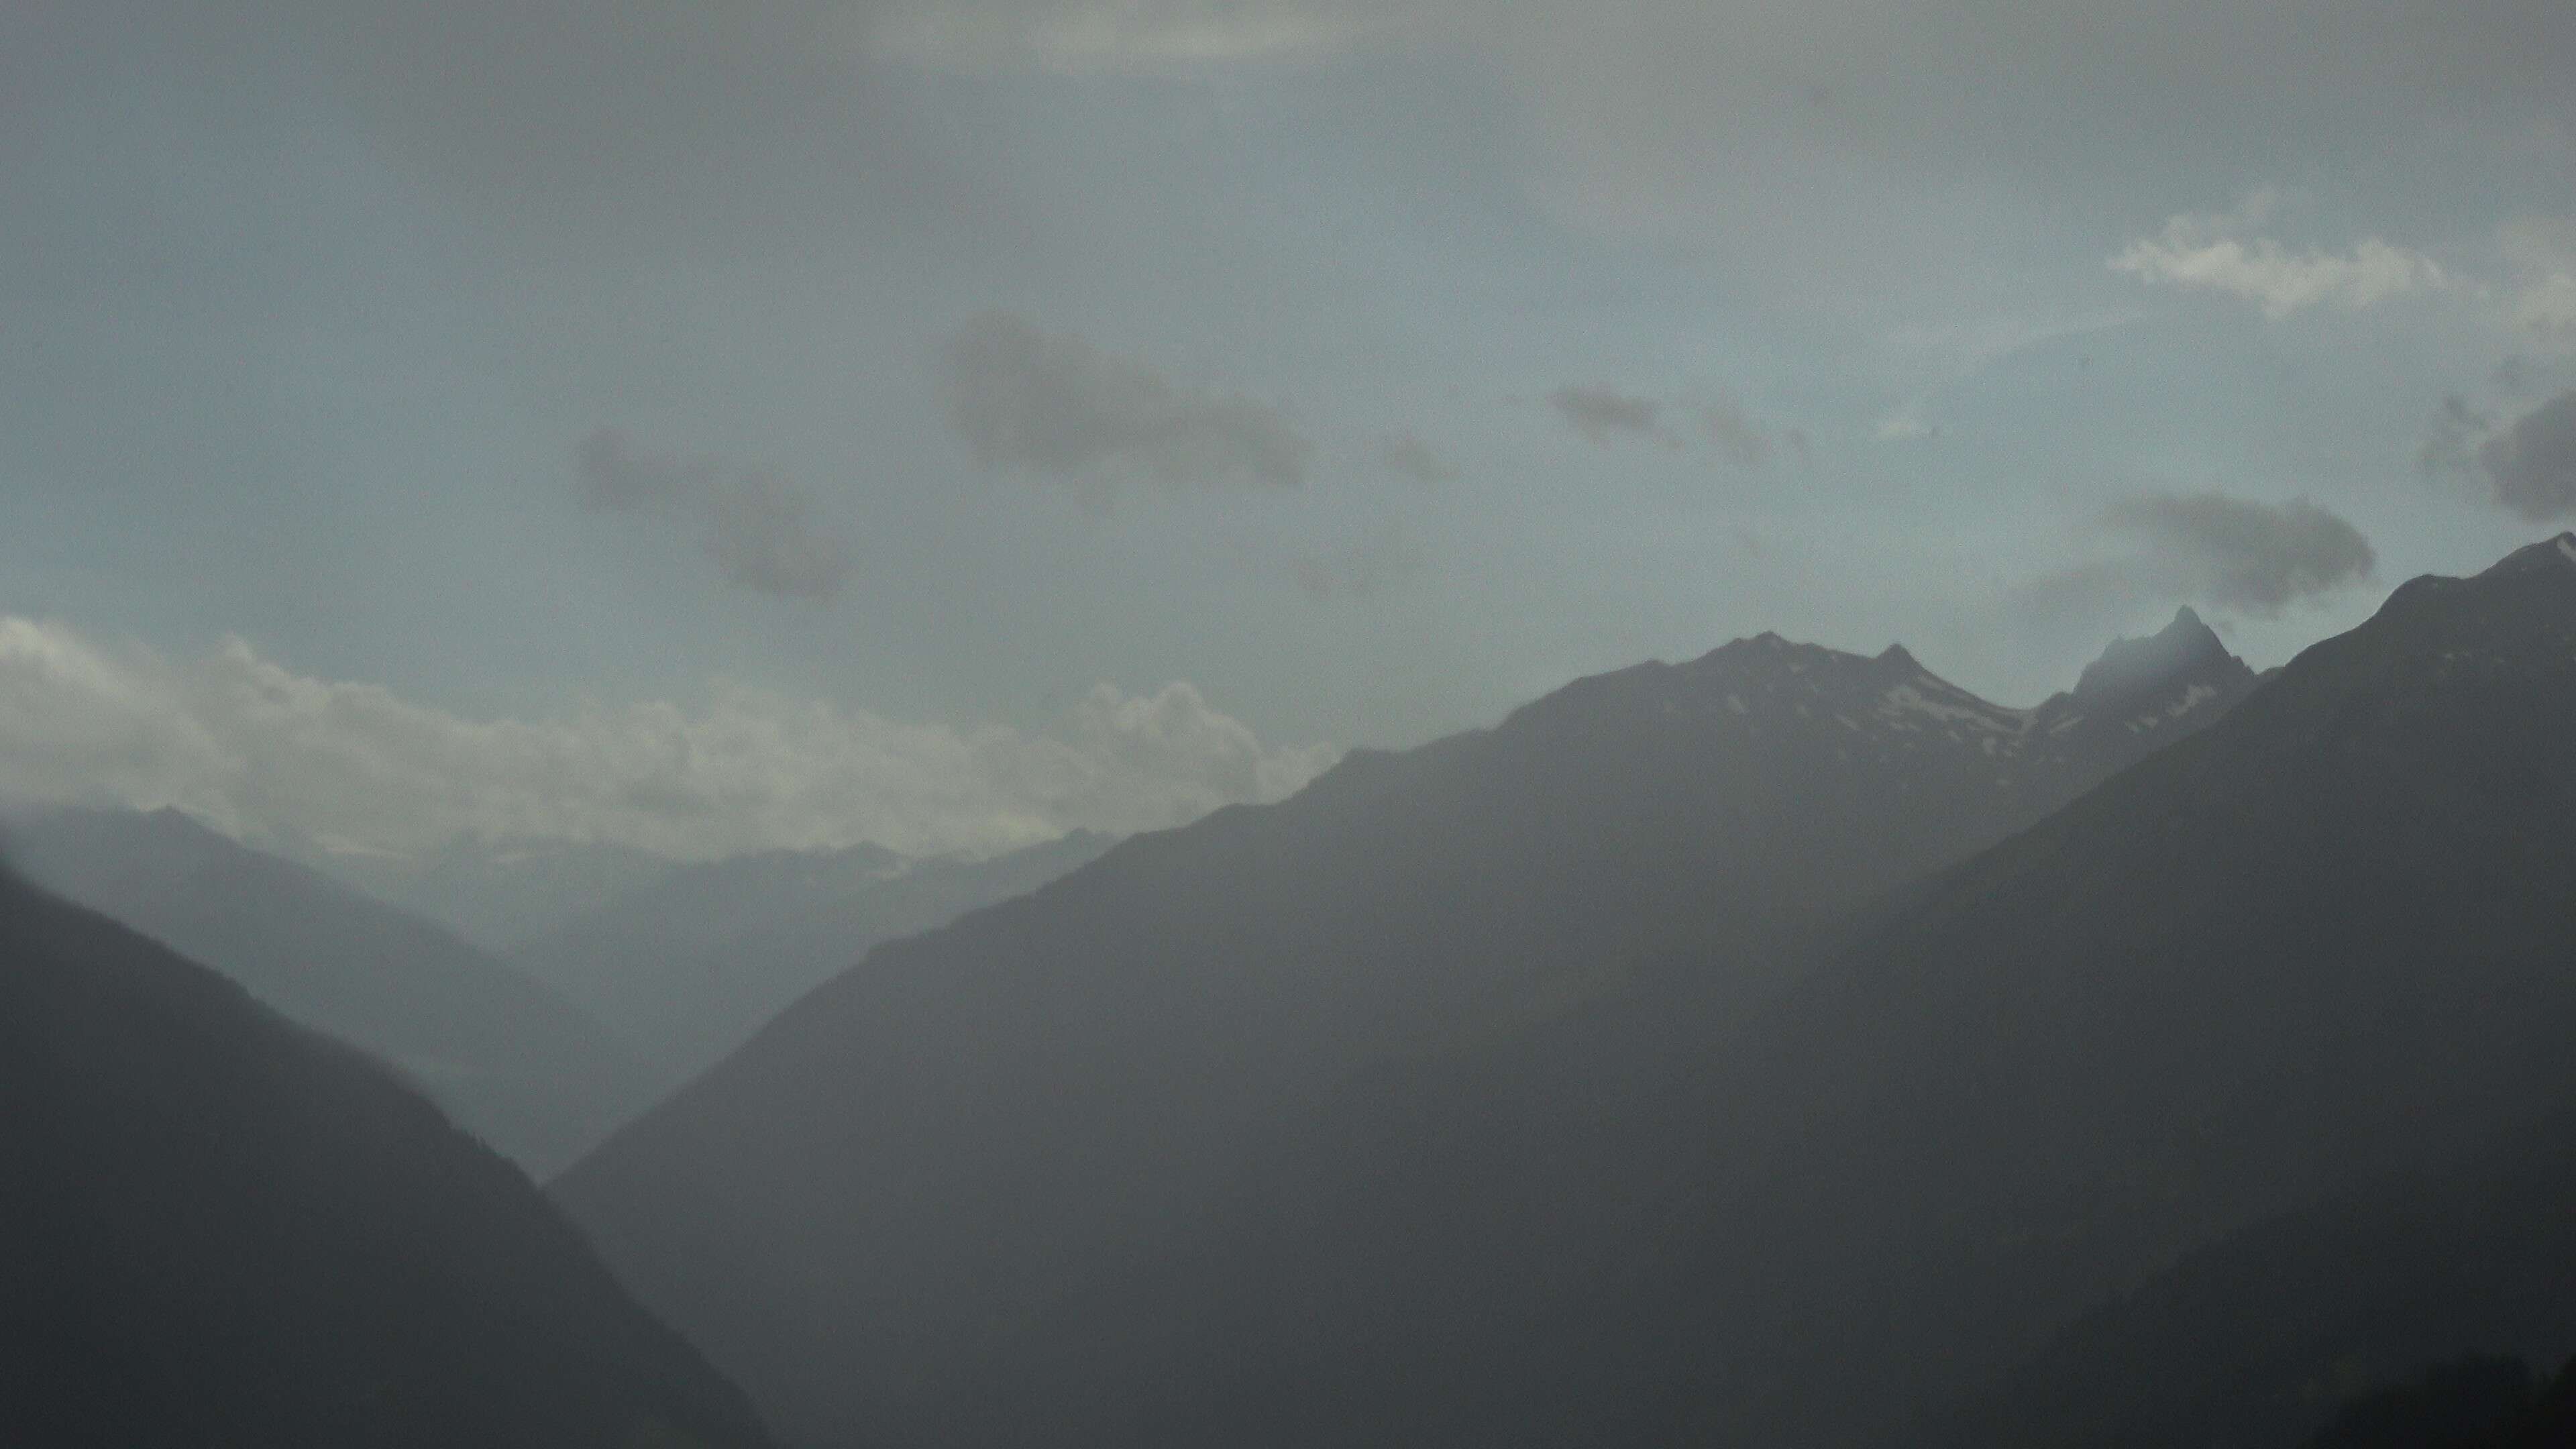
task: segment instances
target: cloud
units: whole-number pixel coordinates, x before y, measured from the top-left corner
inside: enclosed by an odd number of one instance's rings
[[[2276,192],[2257,191],[2233,213],[2172,216],[2158,237],[2136,241],[2108,260],[2112,270],[2185,289],[2211,290],[2257,303],[2267,318],[2278,320],[2307,307],[2329,304],[2356,311],[2407,293],[2449,290],[2460,283],[2429,257],[2370,236],[2342,254],[2312,250],[2292,252],[2270,237],[2243,238],[2240,234],[2262,224],[2277,202]]]
[[[1659,425],[1660,402],[1648,397],[1624,395],[1604,387],[1572,384],[1560,387],[1547,395],[1547,403],[1588,442],[1606,446],[1621,434],[1648,438],[1676,448],[1680,441]]]
[[[1019,66],[1070,74],[1133,74],[1215,63],[1317,58],[1346,49],[1385,24],[1393,7],[1348,3],[1209,3],[1205,0],[1032,0],[964,6],[932,0],[895,0],[869,29],[871,48],[883,55],[943,69],[972,70]]]
[[[2515,277],[2506,302],[2506,324],[2528,335],[2525,341],[2547,353],[2576,350],[2576,218],[2522,218],[2501,228],[2500,246]]]
[[[2116,504],[2105,520],[2114,531],[2148,542],[2152,550],[2125,565],[2133,574],[2216,605],[2270,618],[2296,602],[2366,580],[2376,561],[2373,547],[2352,523],[2304,498],[2275,506],[2205,493],[2188,495],[2145,495]]]
[[[853,565],[847,542],[823,524],[820,503],[806,491],[764,472],[725,469],[709,460],[638,453],[615,428],[601,428],[578,443],[574,455],[578,500],[592,510],[629,513],[665,512],[690,521],[702,530],[701,546],[732,586],[777,596],[824,600],[836,595]]]
[[[1740,467],[1759,468],[1769,460],[1773,441],[1768,431],[1731,399],[1722,398],[1704,407],[1701,416],[1703,426],[1712,444],[1724,459]]]
[[[1934,438],[1940,436],[1940,427],[1926,419],[1924,412],[1929,398],[1914,398],[1878,418],[1873,425],[1874,436],[1882,441],[1895,442]]]
[[[1103,352],[1078,336],[1042,330],[1020,317],[998,312],[975,317],[950,338],[939,354],[950,424],[978,466],[1107,488],[1131,479],[1176,488],[1293,488],[1302,484],[1312,446],[1275,407],[1243,397],[1179,387],[1142,362]]]
[[[2546,523],[2576,516],[2576,389],[2564,392],[2486,438],[2477,449],[2477,462],[2493,486],[2495,501],[2527,520]]]
[[[2495,418],[2470,404],[2462,395],[2449,393],[2437,409],[2418,454],[2418,470],[2429,478],[2477,473],[2477,444],[2494,430]]]
[[[1332,762],[1332,750],[1271,748],[1183,682],[1137,697],[1101,684],[1051,734],[900,723],[863,710],[722,684],[695,706],[649,701],[551,720],[474,720],[408,701],[379,686],[301,676],[232,639],[204,659],[175,662],[139,648],[101,646],[64,624],[0,615],[0,801],[179,806],[245,838],[328,840],[344,848],[404,854],[434,850],[461,836],[608,841],[684,858],[711,858],[752,849],[840,846],[868,840],[910,853],[1011,848],[1079,827],[1122,833],[1177,825],[1228,802],[1272,800],[1293,792]]]
[[[1437,485],[1456,481],[1461,475],[1459,469],[1443,460],[1424,440],[1409,432],[1402,432],[1380,439],[1376,450],[1378,461],[1394,472],[1427,485]]]
[[[1293,561],[1293,573],[1301,592],[1320,602],[1374,598],[1420,573],[1428,564],[1422,547],[1402,529],[1389,527],[1337,551],[1304,555]]]

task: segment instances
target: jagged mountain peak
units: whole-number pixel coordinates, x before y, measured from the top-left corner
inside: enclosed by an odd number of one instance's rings
[[[2216,633],[2186,605],[2163,630],[2147,637],[2117,639],[2082,671],[2071,697],[2088,707],[2116,707],[2118,703],[2165,693],[2194,676],[2209,672],[2251,678],[2251,670],[2227,650]]]

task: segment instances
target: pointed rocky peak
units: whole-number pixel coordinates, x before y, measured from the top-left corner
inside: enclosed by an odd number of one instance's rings
[[[1893,643],[1875,660],[1879,665],[1893,671],[1928,672],[1902,643]]]
[[[2192,608],[2185,606],[2161,632],[2145,638],[2116,640],[2091,664],[2084,669],[2072,695],[2077,702],[2094,708],[2113,707],[2122,701],[2165,694],[2197,680],[2235,684],[2251,680],[2251,670],[2227,650],[2224,644]]]

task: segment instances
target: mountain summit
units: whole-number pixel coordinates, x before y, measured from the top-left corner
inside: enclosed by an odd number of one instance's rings
[[[1130,840],[1050,885],[922,936],[887,944],[786,1011],[736,1053],[562,1177],[553,1189],[640,1293],[739,1378],[791,1438],[904,1445],[973,1441],[953,1414],[989,1346],[1121,1264],[1151,1258],[1271,1141],[1359,1076],[1480,1051],[1662,982],[1704,1020],[1738,1024],[1787,985],[1805,942],[1867,900],[2028,825],[2141,753],[2216,720],[2243,690],[2198,696],[2179,678],[2157,724],[1999,707],[1935,676],[1901,648],[1866,657],[1762,634],[1681,664],[1649,663],[1573,683],[1482,729],[1399,754],[1358,750],[1294,798]],[[1669,1040],[1672,1053],[1704,1058],[1712,1042]]]

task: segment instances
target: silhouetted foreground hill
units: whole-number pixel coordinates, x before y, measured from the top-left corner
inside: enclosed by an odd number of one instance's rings
[[[647,1058],[660,1075],[675,1082],[695,1075],[741,1044],[761,1023],[886,940],[928,931],[970,911],[1032,890],[1095,858],[1113,842],[1106,836],[1079,832],[991,859],[938,858],[911,860],[870,844],[837,851],[774,851],[673,868],[568,925],[520,947],[516,954],[534,975],[597,1017]]]
[[[2023,826],[2151,747],[2218,719],[2254,681],[2188,616],[2039,710],[2002,709],[1935,678],[1899,648],[1870,659],[1761,636],[1679,666],[1651,664],[1576,683],[1483,730],[1400,755],[1358,752],[1295,798],[1126,842],[1063,880],[930,934],[879,948],[556,1183],[555,1191],[642,1296],[703,1344],[792,1436],[964,1443],[955,1405],[997,1410],[979,1366],[1036,1322],[1184,1239],[1254,1163],[1279,1166],[1322,1103],[1387,1065],[1471,1056],[1630,993],[1637,974],[1680,957],[1696,963],[1673,1016],[1730,1024],[1776,993],[1819,920]],[[1075,1378],[1131,1416],[1198,1388],[1149,1358]],[[1034,1417],[992,1433],[1072,1442],[1098,1426],[1057,1421],[1024,1374],[1009,1383]]]
[[[2321,1431],[2341,1400],[2368,1386],[2404,1383],[2427,1365],[2474,1353],[2556,1365],[2576,1354],[2576,1124],[2562,1124],[2476,1161],[2386,1179],[2229,1235],[2079,1319],[1975,1406],[1907,1442],[1929,1449],[2276,1449]],[[2359,1447],[2361,1438],[2316,1440]]]
[[[110,921],[0,876],[0,1422],[0,1443],[17,1446],[453,1449],[468,1445],[536,1449],[748,1449],[768,1442],[741,1396],[684,1343],[638,1308],[518,1170],[449,1126],[433,1106],[353,1051],[288,1024],[231,983]]]
[[[2306,1449],[2567,1449],[2576,1443],[2576,1363],[2571,1363],[2552,1383],[2540,1384],[2527,1364],[2515,1358],[2477,1355],[2437,1365],[2416,1380],[2373,1392],[2346,1404],[2327,1426],[2306,1442]]]
[[[655,1083],[607,1030],[517,968],[439,927],[287,860],[242,845],[175,811],[62,810],[10,822],[8,855],[31,881],[106,913],[245,985],[261,1000],[299,1022],[356,1044],[399,1068],[450,1111],[459,1122],[542,1177],[565,1164],[650,1100]]]

